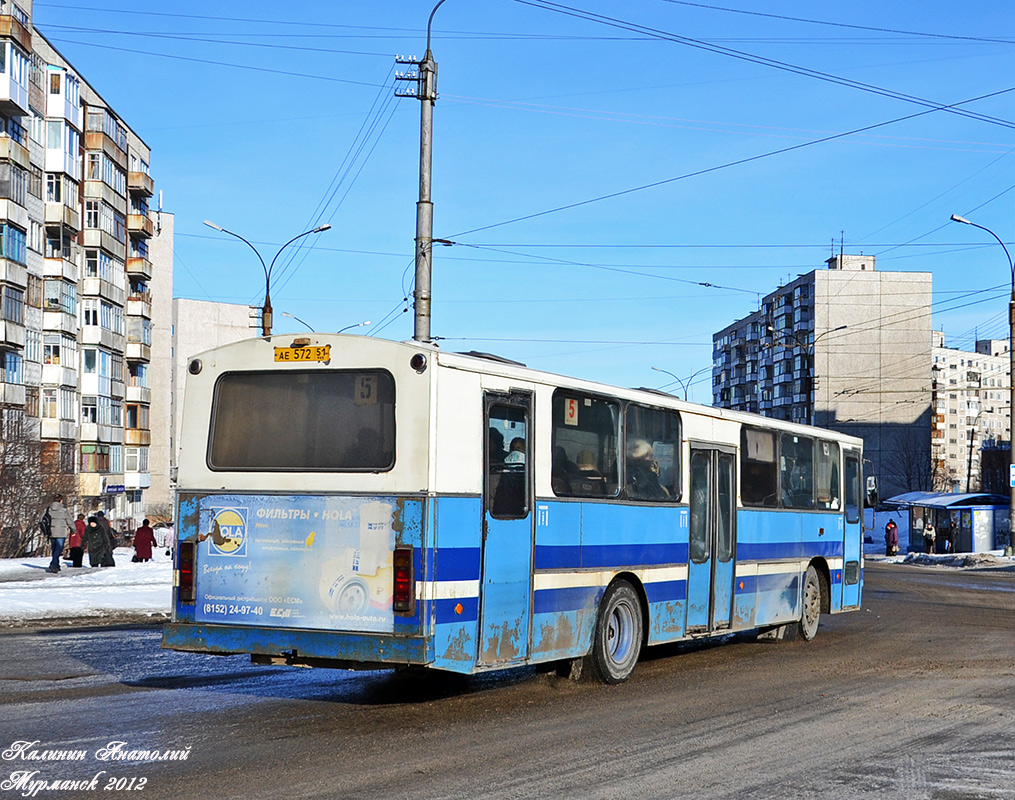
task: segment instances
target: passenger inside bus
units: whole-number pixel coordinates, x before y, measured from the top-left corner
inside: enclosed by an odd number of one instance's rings
[[[496,463],[503,463],[508,455],[504,447],[504,435],[494,427],[490,427],[488,432],[489,444],[489,460],[491,464]]]
[[[577,454],[577,472],[571,480],[572,491],[585,495],[604,495],[606,491],[606,482],[604,477],[598,469],[596,455],[590,450],[583,450]]]
[[[629,441],[627,451],[627,491],[629,496],[635,499],[664,499],[669,497],[669,491],[659,482],[660,469],[658,463],[655,459],[652,446],[647,440],[635,438]]]

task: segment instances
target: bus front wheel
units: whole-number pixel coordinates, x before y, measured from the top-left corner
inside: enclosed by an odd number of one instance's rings
[[[610,586],[604,596],[599,608],[592,651],[588,657],[588,662],[596,676],[604,683],[617,684],[626,680],[633,672],[639,656],[642,642],[642,616],[640,600],[633,587],[627,581],[618,581]]]
[[[808,641],[813,640],[817,633],[822,605],[822,588],[820,579],[814,565],[809,565],[805,574],[802,599],[802,609],[800,625],[800,631],[804,639]]]

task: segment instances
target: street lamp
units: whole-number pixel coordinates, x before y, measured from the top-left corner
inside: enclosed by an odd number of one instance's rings
[[[337,333],[342,333],[345,331],[353,329],[359,327],[363,327],[371,325],[371,321],[368,320],[358,323],[344,327],[338,330]]]
[[[331,226],[327,223],[297,235],[282,245],[276,253],[270,264],[266,266],[263,258],[255,246],[241,235],[226,229],[206,219],[203,224],[214,229],[238,238],[249,246],[258,257],[264,270],[266,291],[264,303],[262,307],[262,336],[270,336],[273,318],[270,297],[270,278],[275,262],[284,249],[297,240],[305,236],[329,230]]]
[[[290,313],[282,311],[284,312],[280,312],[283,316],[288,317],[300,323],[308,328],[312,332],[314,332],[314,328],[310,324],[303,320]]]
[[[1015,438],[1013,434],[1012,418],[1015,413],[1015,351],[1013,347],[1015,343],[1015,265],[1007,248],[999,236],[990,229],[966,219],[958,215],[953,214],[950,219],[955,222],[969,225],[982,230],[993,236],[1001,246],[1005,253],[1009,262],[1011,281],[1011,293],[1009,303],[1009,381],[1010,385],[1009,420],[1009,441],[1011,464],[1015,468]],[[1015,482],[1010,479],[1009,514],[1009,541],[1005,554],[1012,555],[1013,536],[1015,532]]]
[[[805,400],[805,417],[807,424],[814,425],[814,404],[812,398],[812,384],[814,369],[814,348],[817,341],[828,334],[844,330],[849,326],[842,325],[835,328],[826,330],[817,335],[809,344],[801,341],[795,333],[789,330],[780,332],[770,325],[765,328],[774,336],[790,337],[798,346],[805,351],[806,367],[804,378],[803,393]]]
[[[682,379],[673,373],[667,370],[652,366],[651,369],[658,371],[673,377],[680,386],[684,394],[684,400],[688,401],[688,391],[694,377],[712,368],[711,364],[693,373],[685,379]]]

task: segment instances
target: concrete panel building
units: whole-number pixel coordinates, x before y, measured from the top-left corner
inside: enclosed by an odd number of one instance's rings
[[[928,366],[931,362],[931,273],[877,271],[874,256],[842,255],[829,258],[826,269],[812,271],[764,296],[760,310],[731,324],[713,336],[713,403],[718,406],[749,411],[837,430],[865,439],[865,476],[877,476],[882,496],[931,488],[931,389]]]

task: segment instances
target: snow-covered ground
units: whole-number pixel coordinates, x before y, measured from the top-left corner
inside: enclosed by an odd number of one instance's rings
[[[89,568],[86,553],[83,568],[73,568],[64,560],[59,574],[46,573],[51,557],[0,559],[0,628],[29,622],[74,618],[91,618],[97,621],[117,621],[149,618],[161,620],[168,617],[170,611],[172,576],[172,562],[163,549],[156,551],[150,563],[131,563],[133,549],[119,548],[113,552],[116,566]]]
[[[88,618],[96,622],[147,619],[158,621],[168,618],[170,613],[172,574],[171,560],[163,550],[156,550],[152,563],[131,563],[132,549],[120,548],[115,551],[116,567],[74,569],[65,563],[61,572],[55,576],[45,572],[51,558],[0,559],[0,628],[56,620]],[[956,568],[1013,567],[1015,562],[996,551],[990,554],[962,554],[930,555],[906,552],[908,540],[908,516],[902,512],[880,512],[875,515],[867,511],[867,534],[872,540],[863,546],[867,560]],[[889,516],[893,517],[899,526],[902,555],[885,557],[883,532]]]

